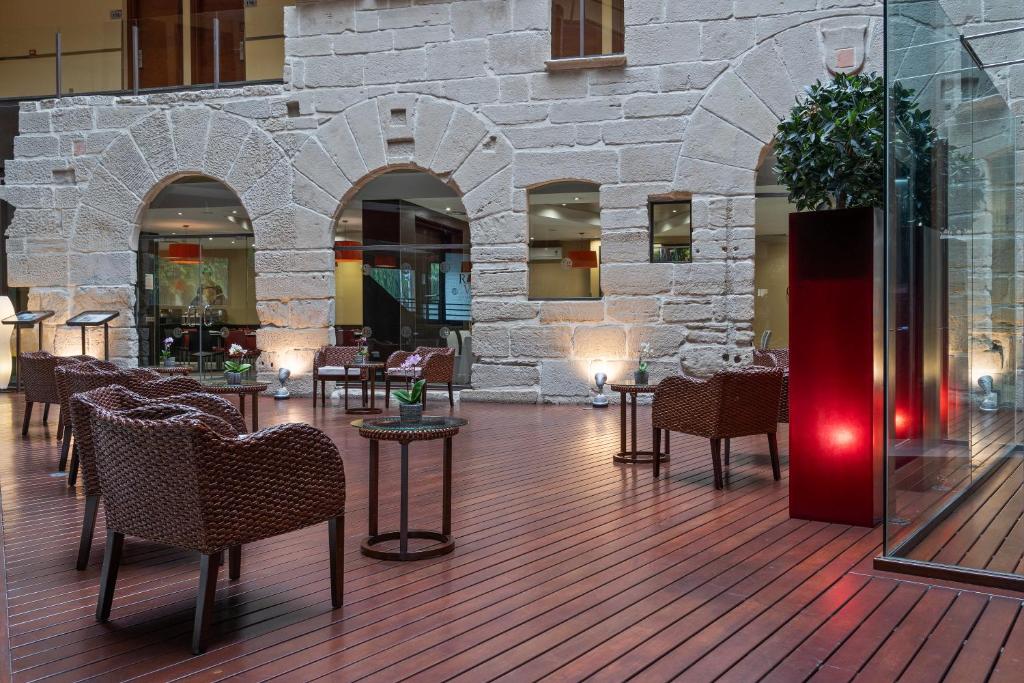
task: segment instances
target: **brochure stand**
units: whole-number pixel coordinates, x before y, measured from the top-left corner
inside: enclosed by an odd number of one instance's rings
[[[66,325],[73,327],[80,327],[81,331],[81,351],[82,355],[86,355],[86,328],[102,325],[104,330],[104,340],[103,344],[104,352],[103,360],[109,360],[109,322],[119,316],[119,312],[115,311],[86,311],[67,319]]]
[[[43,335],[42,326],[43,321],[53,316],[55,312],[48,310],[42,311],[23,311],[2,320],[3,325],[11,325],[15,326],[16,338],[16,354],[18,365],[16,391],[20,391],[22,386],[21,359],[21,332],[23,328],[30,328],[38,323],[38,342],[39,350],[42,350]]]

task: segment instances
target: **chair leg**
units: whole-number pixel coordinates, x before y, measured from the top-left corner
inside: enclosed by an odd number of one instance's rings
[[[724,489],[724,481],[722,469],[721,454],[721,439],[711,439],[711,449],[714,473],[714,484],[716,489]]]
[[[26,401],[22,429],[22,436],[27,436],[33,407],[33,402]]]
[[[312,393],[313,399],[313,405],[315,409],[317,406],[317,386],[318,382],[316,377],[314,374],[313,381]]]
[[[58,466],[58,470],[64,472],[67,467],[69,454],[72,446],[73,437],[70,425],[66,424],[64,430],[64,434],[62,439],[60,456]]]
[[[427,394],[428,386],[426,382],[424,382],[422,390],[421,397],[422,406],[425,411],[426,408],[427,398]]]
[[[77,447],[77,443],[72,443],[70,462],[68,468],[68,486],[72,487],[76,486],[79,467],[79,450]]]
[[[62,440],[64,435],[64,422],[65,414],[63,410],[59,410],[57,430],[58,440]]]
[[[453,384],[450,380],[447,384],[448,390],[449,401],[451,407],[454,407],[453,388]]]
[[[778,482],[781,478],[781,472],[776,433],[768,433],[767,435],[768,439],[774,480]]]
[[[653,430],[653,451],[652,455],[653,465],[653,472],[655,480],[660,477],[661,444],[661,429],[655,427]]]
[[[726,467],[730,466],[731,439],[725,437],[724,442],[724,462]]]
[[[332,607],[337,608],[343,606],[344,580],[343,572],[344,562],[344,515],[339,515],[328,520],[329,550]]]
[[[42,421],[44,425],[48,423],[50,407],[51,403],[45,403],[43,411],[43,417]]]
[[[105,550],[100,579],[100,585],[96,616],[97,621],[105,622],[109,619],[117,576],[123,548],[124,537],[122,533],[108,530]]]
[[[192,652],[196,655],[201,654],[205,649],[208,634],[212,619],[217,583],[217,577],[220,561],[220,553],[204,554],[200,556],[200,576],[195,611],[192,644]]]
[[[242,551],[242,546],[240,545],[229,546],[228,552],[229,566],[229,579],[233,581],[240,578]]]
[[[87,566],[91,551],[91,547],[93,539],[100,497],[99,495],[90,495],[86,497],[86,504],[80,537],[80,541],[76,567],[77,570],[85,570]]]
[[[390,388],[391,384],[391,379],[390,375],[387,375],[385,370],[385,407],[388,408],[390,407],[390,398],[391,392]]]

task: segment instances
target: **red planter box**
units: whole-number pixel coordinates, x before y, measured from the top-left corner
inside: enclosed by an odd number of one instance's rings
[[[880,305],[882,292],[881,213],[869,208],[790,214],[790,302],[790,513],[791,517],[871,527],[882,518],[882,331]]]

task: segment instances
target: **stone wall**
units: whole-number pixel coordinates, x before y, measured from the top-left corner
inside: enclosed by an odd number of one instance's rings
[[[549,71],[549,0],[473,0],[394,3],[386,0],[303,1],[286,10],[285,86],[144,96],[75,98],[26,103],[3,197],[19,208],[10,231],[11,285],[31,287],[31,304],[59,311],[47,329],[61,351],[73,349],[72,333],[61,325],[68,315],[86,308],[115,306],[125,311],[114,333],[114,355],[127,364],[135,361],[135,251],[140,211],[162,186],[184,174],[203,172],[237,191],[254,224],[263,374],[284,363],[298,376],[308,373],[312,351],[333,338],[333,222],[340,208],[367,180],[393,168],[419,168],[433,173],[460,192],[470,220],[473,272],[474,389],[462,392],[463,399],[518,401],[580,400],[597,364],[614,377],[628,371],[641,341],[652,344],[654,378],[683,368],[695,374],[749,361],[752,347],[755,170],[779,119],[806,85],[839,69],[836,52],[842,50],[854,68],[881,72],[881,3],[870,0],[706,0],[633,0],[626,3],[626,65]],[[528,188],[568,178],[601,184],[602,300],[565,302],[528,300],[526,195]],[[693,264],[648,264],[648,198],[693,198]]]

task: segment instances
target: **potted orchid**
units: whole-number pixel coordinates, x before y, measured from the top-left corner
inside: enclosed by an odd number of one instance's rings
[[[246,354],[246,350],[238,344],[232,344],[229,348],[228,355],[232,357],[238,356],[238,360],[231,359],[224,361],[225,375],[226,380],[229,385],[237,385],[241,383],[242,374],[246,372],[252,367],[250,363],[245,362]]]
[[[647,341],[640,345],[639,350],[638,367],[634,374],[634,382],[638,385],[647,385],[649,381],[648,364],[646,360],[644,360],[644,356],[649,354],[651,350],[651,346]]]
[[[425,390],[425,380],[421,379],[415,382],[409,390],[398,390],[394,392],[394,396],[399,403],[400,415],[400,422],[403,424],[417,424],[422,421],[423,399],[423,393]]]
[[[368,343],[365,338],[359,340],[356,353],[356,361],[360,364],[365,364],[368,360],[369,353],[368,348]]]
[[[173,345],[174,341],[173,337],[168,336],[162,342],[162,349],[159,353],[160,358],[164,366],[172,367],[175,365],[175,361],[172,355],[171,346]]]

